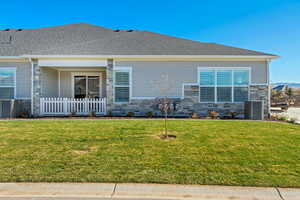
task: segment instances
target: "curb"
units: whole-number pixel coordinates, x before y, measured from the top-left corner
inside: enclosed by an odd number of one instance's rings
[[[109,198],[113,199],[117,198],[150,199],[186,199],[193,200],[191,199],[203,200],[208,199],[212,200],[216,199],[221,200],[254,200],[300,200],[300,189],[286,188],[262,187],[245,187],[223,186],[191,185],[179,185],[155,184],[111,183],[0,183],[0,198],[20,198],[24,197],[35,198],[57,197],[74,198]]]

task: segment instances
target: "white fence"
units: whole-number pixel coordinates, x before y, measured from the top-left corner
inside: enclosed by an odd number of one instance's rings
[[[94,112],[97,115],[105,115],[106,113],[106,98],[94,99],[85,98],[87,99],[64,98],[41,98],[40,101],[40,114],[43,116],[61,116],[73,114],[78,115],[88,115]]]

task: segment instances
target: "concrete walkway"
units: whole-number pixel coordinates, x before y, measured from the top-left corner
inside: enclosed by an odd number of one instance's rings
[[[0,183],[0,199],[32,199],[36,198],[67,199],[73,198],[80,199],[92,199],[96,198],[101,199],[183,199],[212,200],[282,200],[300,200],[300,189],[263,187],[243,187],[221,186],[210,186],[188,185],[174,185],[152,184],[125,184],[103,183]]]

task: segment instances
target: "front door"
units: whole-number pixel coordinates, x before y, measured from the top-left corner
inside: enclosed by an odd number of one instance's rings
[[[74,78],[74,98],[100,98],[100,75],[76,75],[72,78]]]

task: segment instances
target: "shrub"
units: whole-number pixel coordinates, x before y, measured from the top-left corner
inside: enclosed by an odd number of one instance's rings
[[[29,118],[30,116],[29,112],[27,111],[24,111],[20,112],[20,113],[18,117],[21,118]]]
[[[231,119],[235,119],[237,114],[238,113],[232,111],[230,112],[229,113],[229,114],[231,118]]]
[[[107,114],[108,117],[112,117],[112,111],[109,111]]]
[[[197,113],[192,113],[191,118],[194,119],[198,119],[199,117]]]
[[[275,114],[273,114],[270,116],[270,120],[275,121],[279,120],[279,116]]]
[[[135,113],[133,112],[128,112],[127,115],[127,117],[134,117]]]
[[[217,119],[219,115],[219,113],[215,111],[211,111],[210,114],[211,119]]]
[[[278,120],[283,121],[288,121],[288,117],[286,116],[280,116],[279,115]]]
[[[153,117],[153,113],[150,111],[146,113],[146,117],[148,118],[152,118]]]
[[[89,114],[89,117],[96,117],[96,112],[95,111],[91,111]]]
[[[294,123],[292,124],[296,123],[297,119],[296,118],[292,118],[287,121],[290,123]]]
[[[76,111],[72,111],[69,116],[72,117],[76,116]]]

